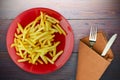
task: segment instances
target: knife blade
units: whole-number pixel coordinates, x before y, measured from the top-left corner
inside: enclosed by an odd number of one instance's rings
[[[117,37],[117,34],[114,34],[107,43],[101,55],[101,56],[105,56],[110,48]]]

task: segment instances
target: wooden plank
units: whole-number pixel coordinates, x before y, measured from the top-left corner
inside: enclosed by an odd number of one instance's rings
[[[98,25],[98,29],[101,30],[103,30],[107,35],[108,40],[114,33],[117,33],[119,36],[120,32],[120,27],[119,29],[120,25],[120,19],[115,19],[111,20],[68,20],[73,30],[74,34],[74,43],[75,41],[74,46],[73,52],[78,52],[78,48],[79,40],[84,37],[89,35],[89,30],[91,25],[97,24]],[[0,20],[0,44],[4,46],[0,46],[0,51],[7,51],[6,48],[6,44],[5,46],[6,42],[6,37],[7,31],[9,26],[12,21],[13,20]],[[119,45],[117,44],[120,44],[120,40],[119,42],[120,37],[118,37],[118,38],[115,45],[114,46],[116,47],[115,50],[119,50]]]
[[[120,2],[119,0],[74,0],[76,1],[72,0],[59,0],[61,1],[57,0],[33,0],[35,1],[29,0],[1,0],[0,3],[0,19],[14,19],[17,15],[26,10],[31,8],[38,7],[43,7],[50,8],[57,11],[62,14],[65,18],[70,19],[97,19],[116,18],[120,17],[120,7],[119,9],[120,5],[119,6]]]
[[[3,79],[6,80],[17,80],[15,79],[20,80],[34,80],[32,79],[37,80],[54,80],[52,79],[59,80],[75,80],[76,71],[77,65],[77,56],[79,56],[75,53],[74,52],[68,61],[63,67],[56,71],[52,73],[44,75],[37,75],[29,73],[24,71],[18,67],[13,62],[10,58],[7,52],[0,52],[0,64],[1,62],[0,69],[0,79],[3,80]],[[115,57],[113,61],[107,69],[103,75],[100,80],[119,80],[120,78],[119,73],[120,75],[120,68],[119,70],[120,65],[119,67],[120,63],[119,64],[120,60],[120,56],[116,57]]]
[[[20,80],[74,80],[75,76],[76,66],[77,58],[74,58],[77,56],[74,54],[72,54],[72,56],[69,60],[63,67],[56,71],[52,73],[44,75],[37,75],[26,72],[21,69],[14,64],[10,58],[7,52],[0,52],[0,64],[1,62],[0,67],[0,80],[9,80],[7,79],[12,80],[17,80],[15,79]]]

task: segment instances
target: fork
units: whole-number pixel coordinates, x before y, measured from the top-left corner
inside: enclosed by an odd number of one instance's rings
[[[96,43],[97,35],[97,27],[95,26],[91,26],[90,31],[89,39],[90,47],[92,48],[95,43]]]

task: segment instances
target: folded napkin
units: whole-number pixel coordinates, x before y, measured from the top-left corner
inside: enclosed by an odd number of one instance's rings
[[[113,54],[111,49],[110,49],[105,57],[100,56],[100,55],[105,47],[106,43],[107,45],[107,40],[105,34],[102,32],[98,32],[97,36],[97,40],[93,47],[93,48],[88,47],[90,46],[89,43],[89,36],[84,38],[80,40],[78,55],[78,62],[77,67],[76,80],[99,80],[102,75],[109,65],[113,59]]]

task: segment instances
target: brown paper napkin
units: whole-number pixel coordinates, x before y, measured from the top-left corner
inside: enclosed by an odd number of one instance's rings
[[[79,48],[78,59],[78,63],[76,76],[76,80],[99,80],[102,75],[106,69],[109,65],[113,58],[113,54],[111,49],[110,49],[105,57],[101,57],[100,55],[102,52],[107,42],[106,36],[105,36],[103,32],[99,32],[97,35],[97,40],[94,46],[93,45],[93,49],[92,50],[89,46],[89,41],[88,37],[86,37],[80,40]]]

